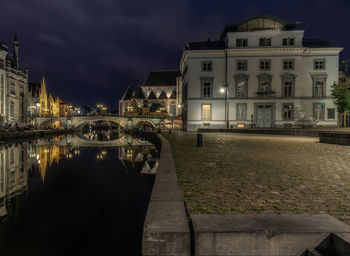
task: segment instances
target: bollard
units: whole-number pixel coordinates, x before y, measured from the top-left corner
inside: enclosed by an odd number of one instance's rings
[[[202,147],[202,134],[198,133],[197,136],[197,147]]]

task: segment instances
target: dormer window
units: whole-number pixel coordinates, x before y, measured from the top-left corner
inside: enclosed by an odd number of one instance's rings
[[[295,45],[295,39],[293,38],[283,38],[282,42],[283,46],[291,46]]]
[[[248,39],[236,39],[236,47],[247,47],[248,45]]]
[[[260,38],[259,41],[259,46],[271,46],[271,38]]]

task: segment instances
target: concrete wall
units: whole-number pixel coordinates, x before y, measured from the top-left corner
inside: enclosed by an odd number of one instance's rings
[[[319,134],[320,142],[323,143],[337,144],[344,145],[350,145],[350,133],[345,133],[327,132],[322,132]]]
[[[338,234],[343,237],[349,237],[350,231],[350,227],[338,220],[328,215],[310,215],[306,214],[292,215],[206,215],[191,215],[195,237],[195,255],[260,255],[273,256],[277,255],[292,256],[298,256],[303,254],[307,249],[314,248],[318,246],[333,233]],[[342,249],[348,250],[346,246],[342,246]],[[345,244],[349,245],[349,239]],[[350,254],[350,251],[345,252]]]
[[[145,221],[143,230],[142,255],[190,255],[190,232],[183,199],[177,180],[173,157],[172,156],[170,145],[163,137],[161,137],[162,145],[162,149],[160,157],[159,164]]]

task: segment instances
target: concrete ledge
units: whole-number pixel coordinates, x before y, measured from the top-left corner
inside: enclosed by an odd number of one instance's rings
[[[261,134],[280,135],[301,136],[314,137],[318,137],[321,131],[319,131],[315,129],[309,129],[311,130],[305,129],[289,129],[267,128],[269,129],[263,128],[259,128],[239,129],[206,129],[200,128],[199,127],[198,132],[217,132],[238,133],[242,133]]]
[[[300,256],[308,249],[315,248],[333,233],[343,237],[348,238],[350,231],[350,226],[328,215],[313,215],[302,214],[298,215],[191,215],[193,225],[195,241],[195,255],[267,255],[271,256],[278,255],[296,255]]]
[[[154,183],[151,197],[147,212],[143,229],[142,250],[142,255],[180,255],[185,256],[190,255],[190,232],[186,213],[182,195],[178,184],[175,167],[170,145],[167,140],[160,136],[162,146],[158,168]]]
[[[320,132],[319,135],[320,142],[323,143],[337,144],[344,145],[350,145],[350,133],[332,132]]]

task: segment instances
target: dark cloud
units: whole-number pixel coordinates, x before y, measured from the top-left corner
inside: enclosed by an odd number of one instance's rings
[[[114,107],[127,86],[135,86],[143,82],[148,72],[153,69],[173,69],[178,68],[183,46],[190,41],[205,40],[209,37],[213,39],[218,38],[224,24],[237,23],[251,16],[259,14],[273,14],[291,21],[301,21],[307,37],[319,37],[329,39],[336,45],[347,46],[350,40],[344,29],[350,21],[348,13],[350,9],[350,2],[345,0],[276,1],[247,0],[242,2],[228,0],[214,1],[179,0],[175,1],[157,0],[140,1],[106,0],[3,0],[0,18],[0,38],[11,48],[13,35],[16,31],[21,42],[20,54],[22,67],[27,64],[30,70],[30,81],[38,81],[45,74],[50,91],[73,103],[82,104],[93,104],[97,102],[104,102]],[[348,56],[346,49],[341,56]]]

